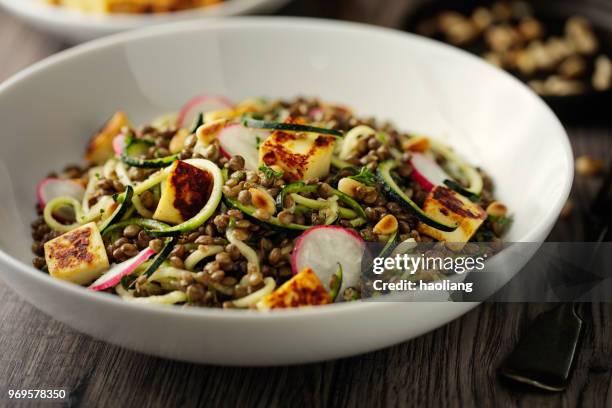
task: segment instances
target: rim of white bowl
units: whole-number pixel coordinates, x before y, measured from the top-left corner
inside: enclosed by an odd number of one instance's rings
[[[166,13],[152,14],[113,14],[103,15],[83,12],[76,10],[47,4],[40,0],[0,0],[0,4],[12,12],[26,16],[34,20],[50,22],[72,28],[83,28],[89,30],[124,30],[135,28],[154,23],[168,23],[201,18],[209,18],[240,15],[277,9],[291,0],[229,0],[221,3],[199,8]]]
[[[570,193],[574,173],[572,149],[566,132],[559,120],[545,102],[520,81],[508,73],[486,63],[476,56],[438,41],[392,29],[360,23],[298,17],[254,17],[250,16],[211,20],[210,24],[203,26],[194,22],[181,22],[148,27],[133,31],[120,33],[81,44],[48,57],[22,70],[0,84],[0,99],[4,92],[51,66],[58,65],[88,53],[134,40],[156,37],[171,33],[214,30],[218,28],[243,29],[269,28],[274,25],[279,29],[297,27],[304,30],[323,29],[347,33],[368,31],[372,34],[390,38],[408,38],[429,43],[433,47],[443,48],[448,52],[484,65],[488,69],[495,71],[497,75],[504,75],[517,86],[537,99],[537,103],[549,113],[553,122],[558,128],[568,165],[565,175],[563,189],[558,201],[554,203],[549,212],[538,224],[530,229],[518,242],[538,242],[535,238],[553,225]],[[154,314],[166,314],[170,316],[188,316],[221,319],[272,319],[295,318],[296,316],[315,317],[329,314],[350,313],[366,308],[382,308],[396,302],[376,302],[370,301],[337,303],[320,307],[276,310],[271,312],[244,310],[201,308],[154,307],[127,302],[115,295],[90,291],[83,287],[59,280],[53,279],[31,266],[23,263],[0,249],[0,265],[12,268],[29,276],[45,285],[50,285],[96,303],[110,303],[118,307],[136,308],[143,312]],[[454,304],[456,308],[441,325],[461,315],[481,302],[466,302]]]

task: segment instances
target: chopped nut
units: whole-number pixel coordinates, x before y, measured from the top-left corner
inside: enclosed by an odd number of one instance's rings
[[[429,149],[430,143],[428,137],[416,136],[418,137],[413,137],[403,142],[402,146],[404,150],[408,151],[423,152]]]
[[[607,56],[601,55],[596,58],[595,64],[595,69],[592,80],[592,84],[594,88],[599,91],[604,91],[610,89],[612,80],[612,65],[610,60]]]
[[[545,82],[545,90],[544,95],[556,95],[561,96],[578,94],[585,91],[585,87],[583,83],[579,81],[575,80],[567,80],[555,75],[551,75]]]
[[[446,11],[441,13],[438,17],[438,27],[440,31],[446,32],[450,26],[464,21],[465,17],[459,13],[452,11]]]
[[[500,54],[491,52],[489,52],[482,55],[482,57],[488,62],[493,65],[498,67],[502,67],[502,58]]]
[[[598,41],[593,32],[589,22],[585,17],[574,16],[567,20],[565,28],[566,36],[572,43],[576,51],[582,54],[590,55],[597,51],[599,46]]]
[[[346,177],[339,180],[338,186],[338,190],[343,193],[353,198],[357,196],[357,189],[366,187],[365,185],[355,180]]]
[[[552,61],[553,65],[570,56],[574,53],[574,51],[570,42],[564,39],[557,37],[550,37],[544,45],[544,47],[548,56]]]
[[[466,19],[451,25],[448,27],[445,33],[448,39],[452,44],[459,45],[464,45],[469,43],[473,41],[478,35],[478,31],[474,24],[469,20]]]
[[[498,52],[503,52],[508,50],[519,43],[520,39],[515,30],[511,27],[507,25],[502,25],[498,26],[493,26],[486,30],[485,35],[485,39],[491,49]]]
[[[516,59],[516,66],[520,72],[526,75],[532,74],[537,70],[537,66],[534,60],[528,52],[522,50],[517,52]]]
[[[554,63],[554,59],[552,57],[549,53],[546,47],[539,41],[534,41],[529,44],[526,50],[529,54],[538,69],[546,70],[551,68]]]
[[[389,214],[385,216],[374,226],[373,231],[375,234],[382,235],[386,235],[391,234],[397,231],[398,226],[398,222],[395,216]]]
[[[592,177],[599,175],[602,171],[604,166],[601,159],[594,158],[590,156],[583,155],[577,158],[575,164],[576,171],[579,175],[583,176]]]
[[[560,218],[563,219],[568,219],[571,215],[573,211],[573,202],[570,200],[568,200],[563,207],[560,213]]]
[[[546,89],[544,83],[544,81],[538,80],[533,80],[528,82],[528,84],[532,90],[538,94],[543,95],[546,93]]]
[[[270,194],[262,189],[254,187],[248,190],[251,196],[251,201],[253,205],[257,208],[267,212],[268,214],[273,215],[276,210],[275,201]]]
[[[494,18],[498,21],[505,21],[511,19],[513,15],[513,11],[510,2],[506,1],[496,1],[492,6],[492,10]]]
[[[518,30],[522,37],[526,41],[531,41],[542,37],[544,30],[541,23],[537,20],[531,17],[522,20],[519,24]]]
[[[487,8],[483,7],[479,7],[475,9],[472,15],[472,20],[475,26],[482,31],[489,27],[493,21],[493,17],[491,13]]]
[[[558,71],[563,77],[568,78],[576,78],[581,76],[586,70],[586,63],[583,57],[576,55],[568,58],[559,65]]]
[[[502,217],[506,216],[507,212],[507,207],[502,203],[498,201],[495,201],[488,205],[488,206],[486,210],[487,214],[494,217]]]

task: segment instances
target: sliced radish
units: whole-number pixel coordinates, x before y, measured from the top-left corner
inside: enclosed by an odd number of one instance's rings
[[[319,226],[310,229],[301,235],[296,241],[292,254],[291,262],[293,273],[296,274],[309,266],[317,275],[328,291],[331,278],[338,271],[338,262],[343,266],[343,280],[339,294],[349,287],[355,287],[359,285],[362,271],[361,262],[365,249],[365,244],[362,238],[352,230],[334,226]]]
[[[232,109],[234,105],[228,99],[221,97],[201,95],[192,99],[186,103],[180,112],[177,121],[177,125],[182,128],[191,126],[191,125],[197,118],[199,114],[217,110]]]
[[[134,257],[128,260],[114,266],[89,286],[89,289],[96,291],[104,290],[119,284],[122,278],[130,274],[139,266],[148,260],[155,253],[151,248],[147,247]]]
[[[37,199],[40,206],[44,207],[47,202],[59,197],[71,197],[80,200],[84,197],[85,189],[81,183],[69,179],[47,178],[38,183],[36,190],[37,192]]]
[[[270,133],[264,130],[247,128],[239,124],[234,124],[226,127],[222,130],[217,137],[220,143],[221,151],[224,156],[228,158],[238,155],[242,156],[245,160],[245,168],[248,170],[256,170],[258,167],[259,156],[258,149],[258,143],[263,141],[268,137]]]
[[[444,181],[451,178],[434,160],[423,154],[419,153],[412,153],[410,163],[414,169],[411,174],[411,178],[427,191],[431,190],[436,186],[444,184]]]
[[[319,108],[314,108],[309,111],[309,117],[313,119],[318,121],[323,119],[324,113],[323,109]]]
[[[125,138],[126,138],[125,134],[121,133],[119,134],[113,138],[113,142],[112,143],[113,149],[116,155],[120,156],[125,148]]]

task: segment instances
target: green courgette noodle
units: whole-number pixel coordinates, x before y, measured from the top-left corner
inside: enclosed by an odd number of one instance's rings
[[[122,229],[129,225],[136,225],[142,228],[147,229],[160,229],[169,227],[169,225],[165,223],[153,219],[141,218],[129,218],[127,219],[112,225],[107,228],[104,234],[110,233],[114,231]]]
[[[330,288],[330,296],[333,303],[336,299],[339,293],[342,286],[343,280],[343,269],[341,263],[336,264],[338,265],[337,271],[335,275],[336,277],[334,285]]]
[[[102,174],[104,178],[109,179],[111,179],[113,174],[115,171],[115,166],[116,160],[114,159],[109,159],[104,165],[102,170]]]
[[[117,161],[115,172],[120,182],[125,186],[129,185],[134,186],[129,176],[126,168],[123,162]],[[143,205],[139,195],[134,194],[132,198],[132,203],[135,209],[139,215],[145,218],[153,218],[153,212],[149,210]]]
[[[130,302],[134,303],[147,304],[170,305],[187,302],[188,298],[184,292],[176,290],[163,295],[143,297],[125,297],[124,299]]]
[[[432,150],[442,156],[450,162],[455,164],[459,169],[464,177],[466,178],[469,185],[466,190],[476,195],[480,195],[483,188],[483,179],[479,172],[472,166],[468,164],[456,153],[452,149],[437,141],[430,139],[430,145]]]
[[[160,184],[164,179],[165,175],[163,170],[160,170],[149,176],[150,177],[145,180],[133,186],[134,191],[132,195],[137,196],[154,187]],[[125,199],[125,193],[122,193],[116,196],[116,201],[120,203]]]
[[[322,128],[308,125],[304,125],[291,123],[267,121],[244,117],[242,123],[245,127],[252,128],[275,130],[279,130],[291,132],[299,132],[316,133],[330,135],[337,137],[342,137],[343,133],[337,130],[328,128]]]
[[[161,267],[154,272],[148,279],[149,282],[168,280],[170,279],[179,280],[183,279],[184,273],[188,273],[194,275],[193,271],[190,271],[169,266]]]
[[[115,168],[115,172],[120,182],[124,185],[130,185],[134,186],[129,176],[126,168],[123,162],[119,161],[116,161]]]
[[[334,167],[338,169],[342,169],[350,167],[352,167],[352,165],[336,156],[332,156],[331,159],[331,165]]]
[[[329,206],[324,209],[320,210],[325,217],[325,224],[330,225],[334,223],[338,219],[339,215],[338,197],[334,196],[335,197],[330,197],[327,201]]]
[[[115,290],[118,295],[123,299],[125,300],[132,299],[134,298],[133,294],[134,290],[128,290],[123,287],[124,286],[120,284],[115,286]]]
[[[255,250],[242,241],[236,238],[233,229],[228,228],[226,235],[229,242],[237,247],[240,252],[246,259],[248,263],[253,265],[256,267],[256,271],[260,273],[260,261],[258,256]]]
[[[367,223],[367,220],[363,218],[357,218],[350,221],[350,225],[354,228],[360,227],[361,226]]]
[[[47,225],[54,230],[62,233],[70,231],[75,228],[79,227],[81,225],[79,221],[83,217],[81,204],[75,199],[71,197],[58,197],[46,203],[43,213],[44,220]],[[64,206],[72,207],[75,213],[76,222],[68,225],[60,224],[54,217],[52,212]]]
[[[304,197],[296,193],[291,193],[290,196],[294,201],[296,203],[304,206],[311,209],[322,210],[332,207],[331,201],[327,200],[315,200]],[[347,219],[355,219],[358,215],[356,212],[350,209],[338,206],[337,210],[340,216],[341,217]],[[333,201],[337,204],[338,197],[333,197],[337,199]]]
[[[98,176],[102,170],[102,166],[98,166],[93,168],[89,170],[88,175],[88,182],[83,196],[82,203],[82,209],[84,213],[88,213],[90,209],[89,201],[96,187]]]
[[[84,214],[80,202],[72,197],[57,197],[46,204],[43,213],[43,217],[47,225],[54,230],[60,232],[67,232],[82,225],[99,219],[105,216],[113,201],[110,196],[105,196],[100,199],[88,212]],[[53,215],[53,212],[58,209],[66,206],[71,207],[75,214],[75,222],[69,225],[65,225],[58,222]]]
[[[340,152],[338,156],[339,160],[346,160],[350,156],[357,146],[360,140],[362,139],[376,134],[376,131],[370,127],[365,125],[362,125],[355,127],[348,132],[347,132],[342,141]]]
[[[264,286],[260,289],[242,298],[232,301],[234,307],[241,308],[247,308],[253,306],[266,296],[272,293],[276,287],[276,283],[274,279],[270,277],[266,277],[264,280]]]
[[[201,261],[206,258],[217,254],[223,251],[225,247],[218,245],[203,245],[197,249],[189,255],[187,257],[184,262],[186,269],[190,270],[194,270],[195,266]]]
[[[210,173],[213,178],[213,187],[208,201],[198,214],[183,223],[161,230],[150,231],[151,236],[166,236],[175,233],[179,233],[193,230],[198,228],[212,216],[216,210],[222,198],[222,194],[223,176],[218,166],[209,160],[203,159],[190,159],[184,161],[188,164],[192,165]]]
[[[303,205],[309,208],[318,210],[326,208],[330,205],[328,202],[323,200],[315,200],[304,197],[296,193],[291,193],[290,196],[294,201],[295,203]]]

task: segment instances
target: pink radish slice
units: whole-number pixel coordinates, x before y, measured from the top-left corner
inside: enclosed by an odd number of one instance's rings
[[[315,120],[321,120],[323,117],[324,112],[323,111],[321,108],[314,108],[310,110],[309,115],[309,116]]]
[[[186,103],[180,112],[177,121],[178,127],[189,127],[196,119],[199,114],[217,110],[232,109],[234,105],[228,99],[221,97],[201,95],[192,99]]]
[[[120,155],[122,154],[124,149],[125,149],[125,134],[121,133],[114,137],[112,143],[113,149],[116,155]]]
[[[222,130],[217,137],[220,143],[221,151],[224,156],[228,158],[238,155],[242,156],[245,160],[245,168],[248,170],[256,170],[258,167],[259,156],[258,149],[258,138],[261,143],[269,136],[269,132],[263,130],[247,128],[239,124],[234,124],[226,127]]]
[[[411,174],[411,178],[427,191],[431,191],[436,186],[444,184],[444,181],[451,178],[434,160],[421,153],[412,153],[410,163],[414,169]]]
[[[292,254],[291,264],[294,275],[309,267],[315,272],[325,287],[329,290],[329,284],[332,277],[338,271],[338,262],[343,266],[343,280],[340,293],[347,288],[359,285],[361,274],[361,260],[365,250],[365,244],[362,238],[352,230],[334,226],[319,226],[310,229],[303,233],[296,241]]]
[[[101,276],[93,283],[89,287],[89,289],[96,291],[104,290],[119,284],[122,278],[130,274],[139,266],[150,258],[155,253],[152,249],[147,247],[136,256],[128,260],[114,266]]]
[[[36,190],[37,194],[37,199],[40,206],[43,207],[50,201],[56,198],[68,196],[80,200],[83,198],[85,191],[83,185],[75,181],[67,179],[51,178],[47,178],[38,183]]]

